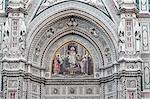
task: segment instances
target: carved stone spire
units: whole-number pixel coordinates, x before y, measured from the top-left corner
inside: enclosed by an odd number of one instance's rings
[[[21,58],[25,59],[25,43],[26,31],[26,27],[24,19],[25,13],[24,2],[23,4],[22,0],[10,0],[8,3],[8,7],[7,12],[8,10],[8,15],[5,25],[5,30],[3,42],[3,52],[5,52],[4,55],[4,59],[10,59],[15,58],[20,59],[18,58],[23,59]]]
[[[139,48],[140,47],[136,45],[140,45],[140,38],[139,40],[138,38],[139,41],[136,41],[137,34],[138,35],[140,35],[139,29],[139,25],[137,20],[136,17],[137,9],[135,4],[133,0],[122,0],[122,3],[120,5],[120,9],[119,13],[121,17],[120,25],[119,25],[118,29],[119,43],[118,41],[119,45],[119,52],[122,51],[123,50],[125,52],[124,56],[127,58],[132,56],[133,58],[136,52],[137,49],[139,53]],[[122,49],[121,51],[120,49],[120,47],[124,47]],[[127,41],[125,42],[123,44],[123,41]],[[138,48],[136,48],[137,46]]]
[[[133,0],[122,0],[122,2],[120,5],[120,9],[119,13],[121,17],[120,24],[118,30],[118,34],[119,40],[118,38],[119,55],[119,59],[118,61],[120,65],[120,72],[124,73],[125,74],[124,77],[120,78],[123,79],[121,80],[127,83],[122,83],[125,87],[123,88],[124,92],[122,93],[123,95],[122,99],[129,99],[133,97],[135,98],[133,99],[141,99],[141,95],[140,97],[141,92],[140,92],[136,89],[140,89],[140,85],[138,82],[140,81],[140,77],[138,76],[142,76],[141,69],[141,63],[142,61],[140,57],[139,58],[140,48],[140,35],[139,24],[137,18],[137,14],[136,16],[137,11],[136,6]],[[133,76],[134,74],[134,78]]]
[[[13,58],[20,59],[25,59],[25,45],[26,31],[26,27],[24,17],[26,13],[25,14],[24,2],[23,4],[22,0],[11,0],[8,2],[8,6],[7,13],[8,11],[8,16],[5,23],[5,30],[3,42],[3,49],[4,55],[3,59],[7,59],[12,60],[12,58],[15,59]]]
[[[4,78],[6,78],[5,81],[8,82],[9,85],[13,85],[16,87],[12,88],[12,89],[6,86],[4,86],[4,90],[2,91],[6,92],[2,95],[4,96],[3,99],[9,99],[13,97],[8,95],[8,94],[12,94],[14,99],[21,99],[22,94],[20,94],[24,91],[22,89],[23,83],[22,76],[19,75],[23,75],[23,71],[24,73],[26,66],[25,68],[26,60],[25,52],[26,46],[25,48],[26,33],[25,16],[26,12],[24,6],[24,2],[23,4],[22,0],[9,0],[7,8],[7,16],[5,24],[5,29],[3,41],[2,45],[3,47],[2,52],[3,50],[3,55],[2,62],[3,68],[2,72],[4,73],[5,72],[6,74],[3,75]],[[12,76],[13,73],[11,72],[15,72],[16,76]],[[14,90],[14,92],[8,93],[12,90]],[[7,72],[11,73],[9,75]],[[11,80],[12,78],[13,80],[13,81]]]

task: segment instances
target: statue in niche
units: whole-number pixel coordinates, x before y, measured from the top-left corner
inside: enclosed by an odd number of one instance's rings
[[[140,44],[141,36],[139,32],[135,32],[136,45],[136,52],[140,52]]]
[[[91,30],[91,34],[95,37],[97,38],[98,36],[97,32],[95,28],[92,28]]]
[[[33,59],[36,63],[38,59],[40,54],[41,46],[40,47],[39,43],[35,49],[35,50]]]
[[[147,0],[141,0],[141,10],[146,11],[147,9]]]
[[[77,26],[78,25],[74,17],[72,17],[69,19],[68,26]]]
[[[139,28],[140,28],[138,22],[136,22],[135,30],[136,28],[135,35],[135,39],[136,43],[135,41],[136,45],[136,52],[139,53],[140,51],[140,44],[141,36]]]
[[[55,29],[51,28],[47,30],[47,31],[46,35],[49,39],[51,35],[54,34],[54,30]]]
[[[26,27],[24,21],[22,21],[20,31],[19,44],[20,55],[21,54],[23,57],[25,54],[25,45],[26,31]]]
[[[3,46],[2,46],[4,54],[6,54],[8,52],[10,43],[9,34],[10,36],[9,27],[8,21],[6,21],[4,33],[3,38]]]
[[[25,54],[25,31],[21,31],[20,33],[19,44],[19,49],[22,56],[26,55]]]
[[[41,48],[39,44],[38,44],[36,48],[35,49],[35,54],[36,58],[38,58],[40,54]]]
[[[111,49],[107,48],[105,50],[105,55],[107,59],[108,62],[111,62],[111,55],[110,50]]]
[[[120,32],[119,35],[119,42],[118,40],[119,44],[119,52],[125,52],[125,37],[124,32]]]
[[[144,25],[142,30],[144,31],[142,31],[143,37],[144,38],[143,41],[143,46],[146,47],[148,46],[148,36],[147,38],[148,32],[148,28],[145,26]]]
[[[125,52],[125,36],[124,29],[125,31],[124,27],[125,27],[123,23],[124,23],[122,19],[121,21],[118,28],[118,34],[119,38],[118,42],[119,52]]]
[[[0,9],[3,9],[3,0],[0,0]]]
[[[3,52],[6,52],[4,53],[8,52],[9,48],[9,31],[5,31],[3,41]]]
[[[63,77],[70,76],[80,76],[89,75],[93,75],[93,62],[91,56],[87,50],[88,49],[86,49],[81,45],[73,41],[68,43],[63,46],[57,51],[53,60],[52,69],[52,75],[57,76],[65,76]]]

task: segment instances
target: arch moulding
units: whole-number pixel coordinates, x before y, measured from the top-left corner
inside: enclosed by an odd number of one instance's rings
[[[94,64],[96,68],[94,69],[95,75],[94,73],[95,78],[98,72],[99,73],[100,68],[106,67],[108,66],[112,66],[113,64],[117,59],[116,48],[117,50],[117,41],[116,43],[117,37],[115,31],[111,26],[115,24],[103,13],[96,9],[100,14],[101,12],[100,16],[98,13],[87,10],[84,8],[88,6],[84,4],[83,5],[84,7],[76,6],[78,5],[74,4],[70,7],[68,4],[68,7],[60,11],[59,7],[56,9],[55,13],[53,12],[44,16],[44,13],[48,13],[49,11],[53,11],[53,7],[48,9],[35,18],[30,24],[29,27],[34,27],[32,28],[28,28],[29,33],[27,37],[27,47],[28,51],[27,54],[27,58],[28,62],[35,66],[39,67],[44,68],[51,71],[49,67],[46,66],[50,66],[52,59],[56,50],[54,49],[56,49],[66,43],[66,42],[73,41],[73,40],[80,43],[82,42],[84,47],[85,45],[92,55],[93,61],[94,59]],[[77,22],[77,26],[68,26],[68,22],[73,16],[73,21]],[[61,23],[67,23],[60,29],[56,29],[55,26]],[[87,27],[81,27],[84,25],[81,23],[86,23]],[[61,43],[60,38],[63,41],[64,38],[64,43]],[[48,31],[52,32],[50,33],[52,34],[47,34]],[[53,46],[54,44],[59,45],[57,46]],[[38,45],[43,44],[42,47]],[[107,57],[107,54],[111,56]],[[108,60],[112,60],[109,63]],[[61,4],[59,5],[55,5],[58,6],[62,5]],[[43,42],[44,40],[44,43],[40,43]],[[91,8],[94,9],[96,8]],[[87,28],[89,29],[84,29]],[[96,34],[93,33],[95,32]]]

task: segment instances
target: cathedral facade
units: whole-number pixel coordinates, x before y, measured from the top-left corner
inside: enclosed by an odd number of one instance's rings
[[[0,99],[149,99],[150,95],[150,16],[150,0],[0,0],[0,83]]]

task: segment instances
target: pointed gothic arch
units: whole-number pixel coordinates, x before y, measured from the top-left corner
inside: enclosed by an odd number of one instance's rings
[[[79,6],[75,5],[72,5],[75,7],[68,7],[57,13],[57,9],[55,13],[51,13],[47,15],[43,16],[45,12],[47,14],[49,10],[50,11],[54,8],[50,8],[45,11],[38,16],[31,22],[29,26],[35,27],[30,30],[27,39],[29,45],[27,45],[28,47],[29,52],[27,54],[28,62],[38,67],[42,68],[46,68],[46,70],[50,70],[51,71],[49,67],[50,62],[46,61],[51,59],[51,56],[47,56],[50,52],[48,54],[48,52],[50,48],[57,49],[58,46],[53,48],[52,45],[58,40],[62,40],[62,37],[65,37],[65,35],[68,35],[74,32],[75,36],[79,36],[80,37],[85,38],[85,40],[89,41],[88,44],[92,43],[91,44],[91,47],[88,48],[94,48],[91,50],[95,50],[98,54],[94,53],[95,52],[91,53],[96,57],[92,60],[95,60],[95,65],[96,65],[94,70],[96,71],[94,75],[95,79],[98,74],[100,78],[100,73],[99,71],[105,67],[113,66],[117,59],[117,47],[115,39],[116,35],[114,31],[113,29],[112,31],[111,25],[115,25],[104,13],[98,12],[101,13],[101,17],[97,17],[97,15],[90,15],[93,13],[90,11],[83,11],[86,10],[79,7],[80,8],[76,8]],[[77,24],[71,24],[77,26],[67,26],[69,21],[73,22],[74,20]],[[41,40],[45,40],[42,47],[40,44]],[[46,33],[48,32],[52,32],[48,35],[50,35],[50,37],[46,37]],[[107,19],[102,18],[104,15]],[[73,16],[73,20],[69,19]],[[88,27],[82,27],[82,23],[83,25]],[[62,26],[58,27],[56,27],[60,25],[63,24]],[[41,17],[43,18],[39,18],[39,16]],[[108,24],[108,20],[110,24]],[[83,6],[85,6],[84,3]],[[94,9],[96,8],[91,8]],[[57,29],[60,28],[62,29]]]

